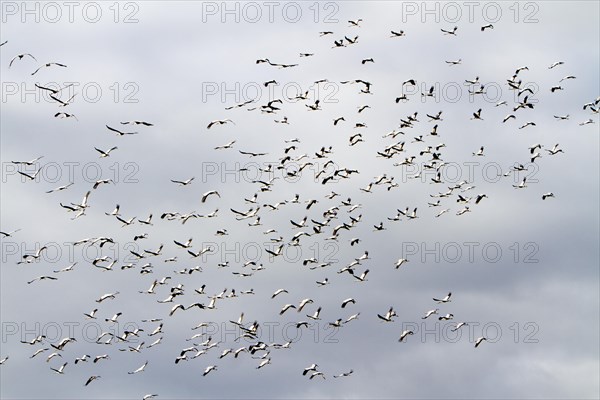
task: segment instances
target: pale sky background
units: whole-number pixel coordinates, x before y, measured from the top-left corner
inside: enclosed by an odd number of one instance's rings
[[[1,398],[142,398],[146,393],[171,398],[599,398],[599,116],[582,107],[599,97],[599,2],[478,2],[471,20],[465,3],[426,3],[430,14],[424,13],[422,2],[313,2],[283,3],[164,2],[76,3],[71,20],[66,3],[26,3],[33,14],[26,14],[22,2],[3,1],[0,46],[2,183],[0,229],[5,232],[22,229],[2,241],[0,359],[10,356],[0,368]],[[292,325],[321,306],[321,319],[286,349],[270,349],[271,364],[257,370],[260,361],[245,353],[218,359],[224,349],[250,345],[250,341],[235,342],[234,320],[244,311],[244,323],[260,322],[262,342],[283,344],[298,331]],[[298,232],[289,222],[308,217],[322,222],[324,211],[346,199],[362,206],[350,214],[344,206],[321,234],[301,238],[301,247],[285,247],[286,256],[270,259],[264,250],[269,239],[283,236],[286,243]],[[289,155],[313,162],[296,182],[263,172],[260,179],[278,177],[269,193],[250,181],[256,166],[277,165],[292,138],[301,139]],[[127,345],[93,343],[99,330],[121,333],[136,326],[145,330],[132,346],[159,338],[146,336],[158,325],[149,318],[163,318],[163,343],[140,353],[121,352]],[[223,342],[196,359],[174,363],[181,350],[205,339],[185,340],[202,331],[190,329],[201,322],[211,323],[213,340]],[[229,208],[245,211],[254,206],[243,201],[256,192],[260,204],[274,204],[300,195],[300,204],[284,204],[278,211],[260,210],[262,226],[248,227],[255,218],[237,222]],[[418,152],[441,143],[445,167],[443,184],[429,183],[434,174],[425,170],[421,179],[410,179],[431,157]],[[529,96],[536,108],[513,112],[516,95],[505,82],[522,66],[518,79],[536,92]],[[325,186],[313,176],[326,161],[361,172]],[[240,297],[218,300],[216,309],[168,312],[174,304],[207,303],[225,288]],[[256,108],[274,99],[284,99],[277,114],[225,108],[257,96]],[[76,85],[62,93],[61,100],[76,94],[71,105],[61,108],[33,85]],[[219,208],[218,217],[190,219],[186,224],[159,219],[164,211],[207,214]],[[476,188],[441,199],[442,207],[427,207],[434,195],[463,180]],[[496,166],[504,173],[517,162],[531,170],[527,189],[513,189],[525,174],[496,178]],[[370,257],[355,268],[357,274],[370,270],[365,283],[336,272],[366,252]],[[128,250],[156,249],[164,243],[162,255],[137,261],[134,269],[121,270],[120,266],[135,259]],[[10,163],[42,157],[37,181],[28,181],[16,172],[36,170]],[[86,215],[76,219],[58,204],[77,203],[91,189]],[[109,213],[117,203],[124,219],[153,217],[153,227],[136,223],[124,228]],[[363,220],[336,241],[326,240],[333,228],[361,214]],[[172,242],[190,239],[195,253],[210,244],[216,251],[196,260]],[[489,196],[461,217],[456,195]],[[266,268],[250,277],[235,276],[245,261],[259,258]],[[416,111],[420,120],[394,139],[382,137]],[[487,97],[470,96],[464,81],[476,77],[489,88]],[[405,152],[388,161],[375,154],[397,141],[405,141]],[[374,186],[371,194],[359,190],[381,175],[393,176],[400,187]],[[114,246],[71,246],[77,240],[102,236],[114,238]],[[77,338],[57,358],[44,362],[55,343],[68,336]],[[119,259],[112,272],[98,270],[90,261],[104,255]],[[455,316],[451,322],[420,318],[434,307]],[[16,263],[45,244],[51,249],[32,265]],[[419,208],[416,220],[387,221],[406,207]],[[299,313],[292,309],[280,316],[280,308],[306,298],[315,300]],[[357,313],[361,316],[333,333],[328,323]],[[179,283],[186,293],[167,304],[157,304]],[[151,295],[138,293],[166,275],[173,278]],[[457,340],[448,335],[450,323],[469,321]],[[73,364],[82,354],[110,356],[110,360]],[[312,257],[332,265],[311,271],[301,260]],[[417,87],[404,86],[410,101],[394,103],[407,79],[416,79]],[[359,93],[363,85],[339,83],[357,78],[372,83],[371,94]],[[333,41],[359,35],[358,43],[333,50]],[[289,101],[296,87],[309,91],[309,101]],[[530,164],[529,146],[543,144],[542,157]],[[392,305],[398,314],[392,324],[377,319]],[[301,375],[314,362],[327,379]],[[283,69],[255,62],[266,57],[275,63],[300,65]],[[205,129],[210,120],[226,118],[236,123]],[[441,96],[423,99],[419,93],[434,85]],[[105,125],[140,134],[118,138]],[[333,148],[333,154],[322,160],[313,156],[323,146]],[[438,305],[431,299],[452,291],[452,302]],[[68,68],[52,67],[30,74],[45,62],[65,63]],[[365,142],[349,147],[348,137],[360,131]],[[153,127],[119,125],[126,120],[150,121]],[[91,191],[94,180],[102,178],[118,181]],[[415,154],[415,168],[392,166]],[[49,336],[41,345],[21,344],[40,334]],[[98,305],[94,299],[117,290],[121,294]],[[406,327],[416,331],[404,344],[397,340]],[[201,195],[215,189],[222,195],[200,203]],[[117,146],[108,158],[99,158],[94,146],[104,150]],[[74,113],[79,120],[54,118],[56,112]],[[203,271],[185,275],[174,272],[200,265]],[[44,193],[73,180],[73,187],[50,194]],[[432,122],[425,116],[442,110],[443,121]],[[564,152],[551,157],[546,150],[557,143]],[[183,188],[169,181],[193,178],[193,183]],[[474,339],[486,335],[491,340],[474,349]],[[139,274],[145,263],[153,263],[153,274]],[[19,53],[31,53],[38,61],[26,57],[8,64]],[[316,98],[321,100],[321,111],[307,111]],[[269,153],[253,159],[238,150]],[[149,360],[144,373],[126,374]],[[118,325],[103,321],[122,311]],[[410,260],[397,271],[393,264],[401,257]],[[50,371],[68,361],[63,376]],[[93,323],[82,315],[98,307]],[[52,273],[77,261],[72,272]],[[26,283],[43,274],[59,278]],[[357,302],[342,309],[340,303],[351,296]],[[405,30],[405,37],[390,38],[390,31]],[[218,370],[201,377],[208,365],[218,365]],[[235,139],[233,149],[213,150]],[[267,89],[262,84],[274,78],[279,85]],[[288,291],[271,300],[271,294],[280,287]],[[439,137],[426,136],[437,122]],[[481,107],[483,121],[469,119]],[[456,37],[441,33],[458,25]],[[350,27],[347,21],[361,18],[360,27]],[[103,378],[83,387],[92,374]],[[327,278],[331,284],[318,288],[315,282]],[[207,296],[193,293],[205,283]],[[217,229],[227,229],[229,236],[214,236]],[[144,232],[149,238],[133,242],[133,237]],[[484,145],[485,157],[471,156]],[[341,195],[331,200],[324,197],[333,190]],[[346,120],[333,127],[332,119],[343,116]],[[460,59],[461,65],[449,66],[445,61]],[[38,348],[51,348],[30,360]],[[304,201],[319,200],[307,211]],[[387,230],[373,232],[382,220]],[[332,377],[352,369],[350,377]],[[411,143],[420,134],[426,143]],[[276,123],[286,115],[290,125]],[[256,295],[239,294],[252,287]],[[327,78],[329,86],[312,83]],[[517,129],[530,120],[537,125]],[[451,211],[435,219],[443,207]],[[233,172],[246,165],[249,173]],[[494,29],[479,30],[492,21]],[[516,119],[501,123],[512,112]],[[556,198],[540,199],[548,191]]]

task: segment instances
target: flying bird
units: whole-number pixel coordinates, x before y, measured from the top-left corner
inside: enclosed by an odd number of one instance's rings
[[[135,374],[144,371],[148,363],[148,361],[146,361],[143,365],[136,369],[136,370],[128,372],[128,374]]]
[[[171,182],[176,183],[182,186],[186,186],[190,184],[195,178],[196,177],[192,177],[184,181],[176,180],[171,179]]]
[[[220,120],[214,120],[210,122],[207,126],[207,129],[209,129],[215,125],[222,125],[227,123],[231,123],[235,125],[235,124],[232,120],[228,119],[224,119]]]
[[[401,334],[399,339],[398,341],[400,342],[404,342],[406,338],[410,335],[412,335],[415,333],[411,330],[404,330]]]
[[[111,127],[107,125],[105,125],[107,129],[111,131],[116,133],[121,136],[130,135],[134,135],[139,133],[137,132],[124,132],[117,129]]]
[[[110,157],[110,152],[111,152],[119,148],[115,146],[105,151],[95,147],[95,150],[99,152],[100,154],[100,158]]]
[[[201,200],[202,203],[205,203],[208,197],[212,195],[216,195],[220,198],[221,197],[219,193],[216,191],[214,189],[203,194]]]
[[[88,379],[84,385],[84,386],[88,386],[91,382],[100,378],[102,377],[100,376],[93,375],[92,377],[91,375],[89,379]]]
[[[548,68],[548,69],[552,69],[560,65],[562,65],[565,63],[561,61],[559,61],[552,63]]]
[[[61,63],[53,62],[49,62],[51,63],[47,63],[39,67],[32,73],[31,72],[32,77],[34,75],[43,68],[50,67],[54,65],[56,66],[63,67],[67,67],[67,66]]]
[[[74,184],[73,182],[68,183],[70,184],[60,186],[54,189],[48,190],[50,191],[46,191],[46,193],[51,193],[68,189],[68,188]]]
[[[37,60],[34,56],[29,53],[21,53],[23,54],[19,54],[12,58],[9,64],[9,68],[10,68],[15,60],[21,60],[26,56],[28,56],[34,60],[37,61]],[[6,43],[5,41],[3,44]]]
[[[43,167],[39,167],[33,174],[29,174],[25,172],[19,171],[17,171],[18,173],[32,181],[36,179],[38,175],[41,171]]]
[[[50,369],[58,374],[64,374],[64,369],[68,363],[69,362],[65,362],[64,364],[57,369],[53,368],[50,368]]]
[[[351,298],[347,298],[349,299],[344,300],[341,305],[341,308],[345,308],[349,303],[356,304],[356,303],[355,299]]]
[[[18,229],[8,232],[6,232],[0,231],[0,234],[4,237],[10,237],[15,233],[21,230],[22,229]]]
[[[351,369],[347,372],[346,372],[336,375],[333,376],[334,378],[347,377],[351,375],[354,371]]]
[[[457,25],[450,30],[441,29],[442,32],[447,35],[452,35],[456,36],[456,33],[458,29]]]
[[[203,373],[203,376],[205,376],[211,372],[211,371],[216,370],[217,370],[217,366],[215,365],[211,365],[207,367]]]
[[[131,121],[119,122],[124,125],[137,125],[150,126],[154,126],[153,124],[145,121],[132,120],[134,121]]]

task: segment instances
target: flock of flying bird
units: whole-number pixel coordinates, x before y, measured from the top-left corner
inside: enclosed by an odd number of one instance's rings
[[[258,200],[265,195],[286,190],[273,178],[254,180],[255,192],[244,196],[243,204],[232,205],[229,211],[238,223],[260,230],[262,216],[294,205],[303,210],[290,220],[288,226],[269,228],[262,233],[268,235],[290,230],[293,234],[270,238],[273,246],[264,249],[271,260],[279,260],[288,246],[302,246],[302,240],[309,237],[349,244],[348,252],[361,242],[361,238],[351,236],[353,230],[364,223],[361,204],[332,190],[321,198],[302,199],[298,193],[273,204]],[[465,181],[450,186],[444,185],[443,172],[447,162],[442,152],[447,144],[431,142],[446,135],[442,126],[443,111],[422,115],[414,112],[402,117],[397,128],[381,136],[388,143],[372,156],[389,161],[391,168],[419,165],[422,171],[408,177],[445,189],[432,192],[426,208],[439,209],[433,216],[438,218],[451,211],[450,204],[459,204],[455,216],[462,216],[493,200],[493,194],[473,193],[474,183]],[[142,295],[167,295],[157,303],[170,305],[159,317],[139,321],[145,327],[117,334],[105,330],[95,341],[101,347],[127,353],[148,353],[163,340],[165,321],[177,314],[193,312],[208,320],[219,303],[244,296],[262,295],[251,290],[226,289],[214,294],[208,292],[209,282],[191,291],[186,289],[193,273],[202,272],[207,265],[176,270],[177,278],[166,276],[148,280],[149,288],[136,290]],[[191,335],[179,353],[173,355],[172,362],[177,366],[197,358],[207,359],[221,347],[216,362],[207,363],[199,375],[219,373],[219,360],[247,356],[256,359],[255,369],[269,368],[281,349],[290,349],[294,343],[265,343],[259,335],[260,321],[245,321],[243,312],[238,319],[230,319],[230,324],[238,328],[239,337],[253,342],[248,346],[222,348],[224,343],[203,332]],[[277,165],[270,164],[260,171],[266,175],[280,171],[285,178],[299,178],[303,170],[321,163],[315,175],[318,187],[335,188],[335,183],[360,174],[357,169],[336,164],[332,146],[323,146],[312,154],[297,154],[302,147],[301,138],[286,139]],[[125,263],[106,255],[94,259],[90,266],[101,271],[138,270],[141,275],[155,274],[154,261],[174,262],[194,260],[212,251],[211,247],[195,248],[193,238],[184,240],[173,240],[170,246],[178,255],[167,257],[162,255],[167,246],[130,252],[134,262]],[[49,363],[61,359],[60,364],[50,364],[50,371],[62,376],[81,363],[103,364],[111,359],[111,352],[66,359],[65,349],[76,346],[77,338],[69,337],[50,344],[42,334],[31,340],[22,341],[23,345],[38,346],[29,358],[44,358]],[[507,89],[516,93],[517,102],[511,106],[505,100],[494,106],[510,108],[509,114],[499,123],[505,126],[512,120],[523,119],[520,130],[536,125],[528,113],[538,105],[529,101],[533,90],[523,85],[523,76],[530,68],[520,66],[506,80]],[[296,315],[296,329],[301,330],[322,319],[324,308],[310,297],[281,304],[278,317]],[[535,162],[543,156],[558,157],[564,152],[559,144],[546,145],[537,143],[524,150],[524,161],[515,163],[502,174],[506,177],[527,172],[526,164]],[[108,325],[117,323],[124,312],[117,312],[110,319],[102,308],[106,302],[117,301],[121,293],[115,291],[95,297],[96,306],[91,310],[81,310],[84,320],[104,321]],[[366,284],[370,268],[364,266],[370,259],[368,250],[337,270],[337,275],[362,284]],[[85,191],[81,201],[56,204],[76,219],[86,216],[95,191],[113,180],[101,178]],[[396,209],[385,221],[375,222],[370,230],[376,235],[398,221],[409,221],[424,217],[417,206]],[[152,129],[154,124],[146,121],[132,120],[104,126],[107,131],[120,137],[130,136],[143,138],[143,129]],[[118,203],[114,210],[102,213],[116,221],[115,227],[136,227],[153,230],[153,213],[144,218],[122,214]],[[268,115],[282,113],[285,100],[273,99],[262,106],[251,100],[229,106],[225,110],[245,109]],[[358,318],[360,301],[351,296],[340,302],[340,310],[355,309],[354,314],[325,321],[331,328],[342,329]],[[308,366],[298,366],[298,372],[310,380],[349,377],[354,371],[325,372],[315,363]],[[355,194],[371,194],[380,188],[391,191],[401,186],[389,173],[382,173]],[[160,220],[185,223],[198,218],[222,218],[217,208],[206,215],[193,212],[160,212]],[[246,261],[232,273],[232,277],[250,278],[269,268],[261,260]],[[43,155],[28,161],[11,161],[19,167],[39,166],[35,172],[18,171],[27,183],[35,181],[43,167]],[[350,126],[354,133],[348,139],[348,147],[358,146],[367,138],[365,122],[357,121]],[[317,112],[326,108],[319,99],[311,99],[308,91],[290,100],[304,103],[306,112]],[[58,280],[62,274],[74,271],[78,261],[66,267],[31,279],[27,283]],[[302,267],[312,270],[330,271],[334,263],[311,257],[302,261]],[[116,242],[108,235],[77,240],[72,244],[102,247]],[[61,99],[61,91],[35,83],[39,90],[47,91],[61,109],[71,105],[75,98]],[[233,117],[213,120],[206,125],[206,131],[236,129]],[[342,85],[357,85],[360,89],[357,95],[372,94],[375,85],[363,78],[338,82]],[[387,311],[361,317],[384,323],[393,323],[398,315],[392,306]],[[333,41],[333,49],[360,45],[358,34],[351,33]],[[438,322],[454,320],[454,313],[439,314],[440,308],[434,308],[420,315],[423,320],[437,317]],[[42,246],[36,252],[23,254],[17,264],[24,265],[38,262],[47,248]],[[25,62],[38,60],[31,53],[19,53],[10,60],[9,68],[20,68]],[[256,60],[256,64],[283,69],[300,68],[300,63],[280,63],[265,58]],[[403,89],[419,84],[408,76],[400,85],[402,92],[394,102],[410,105],[410,99]],[[485,94],[486,87],[476,78],[465,80],[471,96]],[[216,190],[208,190],[200,197],[200,203],[221,204],[221,194]],[[413,136],[411,142],[403,139],[409,130],[424,131],[417,123],[425,119],[431,124],[426,133]],[[186,187],[197,183],[193,177],[175,177],[165,184]],[[333,117],[330,129],[339,130],[352,119],[350,115]],[[548,90],[552,92],[567,90],[567,83],[576,77],[568,74]],[[66,68],[65,63],[50,62],[39,65],[31,73],[32,77],[50,67]],[[583,110],[597,115],[600,108],[600,97],[583,105]],[[268,294],[268,301],[276,301],[291,294],[285,287]],[[120,148],[115,145],[105,149],[94,147],[100,158],[108,158]],[[486,147],[477,145],[466,153],[475,158],[486,157]],[[236,149],[242,157],[261,159],[269,154]],[[213,151],[235,151],[237,139],[215,147]],[[153,365],[147,360],[127,373],[132,375],[142,373]],[[477,121],[486,119],[486,110],[478,107],[469,120]],[[49,194],[68,190],[77,183],[70,182],[45,192]],[[450,303],[452,292],[432,300],[439,305]],[[398,341],[404,344],[415,331],[405,330],[399,333]],[[103,377],[95,372],[81,384],[88,386]],[[349,21],[348,29],[357,33],[363,21]],[[365,103],[354,112],[361,118],[371,107]],[[400,257],[391,267],[398,270],[410,261]],[[460,28],[441,29],[443,35],[457,36]],[[331,285],[328,277],[314,282],[315,288]],[[401,40],[407,33],[392,30],[390,39]],[[516,189],[527,189],[527,177],[512,185]],[[135,243],[148,239],[153,233],[144,233],[133,237]],[[55,114],[55,118],[78,118],[73,114],[62,111]],[[419,96],[424,98],[437,96],[433,86]],[[1,232],[3,239],[15,236],[20,230]],[[230,235],[226,227],[214,232],[218,237]],[[444,61],[450,66],[461,65],[462,59]],[[290,124],[288,117],[274,119],[277,124]],[[189,328],[193,331],[207,327],[206,321]],[[564,63],[557,60],[547,69],[562,68]],[[218,263],[217,268],[233,268],[229,261]],[[361,65],[375,63],[373,56],[361,60]],[[487,339],[481,335],[473,344],[477,348]],[[325,40],[335,32],[323,31],[318,34]],[[552,192],[540,194],[542,200],[555,197]],[[423,179],[424,170],[435,171],[429,179]],[[317,57],[314,53],[302,52],[300,58]],[[452,329],[457,331],[468,322],[457,322]],[[7,354],[0,361],[1,365],[11,363]],[[183,303],[188,294],[196,298],[193,302]],[[480,27],[482,32],[494,28],[492,24]],[[570,115],[554,116],[558,120],[568,120]],[[593,124],[594,120],[590,118],[579,125]],[[264,83],[265,87],[278,82],[271,80]],[[332,206],[318,208],[326,201]],[[158,395],[147,394],[145,400]],[[328,80],[318,80],[316,86]]]

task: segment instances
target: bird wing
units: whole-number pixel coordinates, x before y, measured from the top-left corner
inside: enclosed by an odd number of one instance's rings
[[[38,67],[31,75],[32,75],[32,76],[36,74],[43,66]]]
[[[124,133],[118,130],[107,125],[106,124],[106,128],[121,135],[124,135]]]

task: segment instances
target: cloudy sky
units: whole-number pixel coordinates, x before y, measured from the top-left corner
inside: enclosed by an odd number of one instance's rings
[[[2,178],[0,228],[2,236],[0,361],[0,395],[4,398],[140,398],[149,393],[174,398],[599,398],[599,177],[598,100],[600,94],[598,2],[215,2],[1,2],[0,36],[1,126]],[[257,369],[266,351],[219,357],[224,350],[251,346],[261,341],[268,345],[270,364]],[[246,328],[255,321],[261,326],[254,339],[237,339],[241,331],[233,324],[243,312]],[[183,348],[201,346],[209,338],[218,346],[175,364]],[[169,310],[176,305],[207,304],[225,290],[214,309]],[[259,226],[250,226],[257,217],[237,221],[232,209],[244,212],[258,207]],[[369,270],[364,282],[340,270],[368,251],[368,257],[352,267],[356,277]],[[60,205],[79,204],[89,190],[88,206],[80,217]],[[190,251],[211,250],[196,259],[175,243],[193,238]],[[144,329],[123,343],[100,333],[119,335],[137,328]],[[321,184],[324,178],[344,168],[359,172]],[[386,158],[377,154],[402,141],[404,150]],[[280,309],[307,298],[314,300],[301,311]],[[136,218],[128,227],[109,214],[119,203],[121,219]],[[183,223],[180,217],[160,219],[166,212],[198,215]],[[301,373],[315,362],[324,378]],[[163,277],[171,277],[151,294],[141,293]],[[337,328],[328,324],[355,314],[359,317]],[[59,351],[52,347],[68,336],[77,339]],[[391,323],[380,320],[392,305],[397,315]],[[279,237],[284,245],[281,256],[273,257],[265,250],[275,251]],[[63,106],[37,85],[57,90]],[[393,218],[408,207],[419,218]],[[315,233],[313,220],[324,223],[335,206],[322,233]],[[73,243],[100,237],[113,239],[101,247],[97,242]],[[121,121],[148,121],[154,126],[122,125]],[[540,156],[532,162],[530,148],[539,143]],[[330,239],[336,225],[353,226]],[[397,341],[405,329],[414,332],[402,344]],[[138,134],[119,136],[105,126]],[[210,120],[233,121],[206,129]],[[95,302],[104,294],[117,292],[116,298]],[[290,223],[306,218],[306,227],[296,228]],[[450,292],[451,303],[433,302]],[[39,335],[47,336],[41,343],[25,344]],[[262,181],[273,180],[269,190],[261,191]],[[321,307],[320,321],[307,318]],[[363,140],[351,146],[349,138],[357,134]],[[409,260],[398,269],[393,266],[400,257]],[[263,205],[287,202],[274,211]],[[399,128],[415,112],[418,120]],[[431,169],[432,152],[442,158]],[[181,295],[162,305],[173,290]],[[434,308],[440,311],[425,320],[421,317]],[[83,316],[97,307],[96,320]],[[106,354],[111,358],[93,363],[92,358]],[[437,166],[443,183],[433,183]],[[393,183],[373,184],[383,175]],[[458,185],[448,197],[434,197]],[[413,164],[395,166],[413,155]],[[128,375],[147,361],[145,371]],[[107,158],[96,151],[114,148]],[[442,111],[439,122],[426,117]],[[203,193],[219,191],[202,203]],[[52,372],[67,362],[63,375]],[[162,322],[162,333],[148,336]],[[74,364],[84,353],[92,359]],[[513,111],[520,102],[534,105]],[[293,235],[309,232],[294,244]],[[92,189],[98,179],[112,180]],[[66,190],[46,192],[73,182]],[[102,377],[84,387],[91,375]],[[332,151],[317,158],[322,146]],[[185,186],[170,182],[195,179]],[[214,149],[235,140],[230,149]],[[219,367],[203,377],[210,364]],[[453,333],[457,322],[469,323]],[[238,151],[267,154],[251,157]],[[139,223],[152,214],[151,225]],[[556,143],[563,152],[549,153]],[[514,188],[526,177],[526,188]],[[38,258],[28,257],[46,246]],[[71,271],[54,273],[75,263]],[[488,340],[474,348],[479,336]],[[341,308],[347,297],[356,301]],[[105,321],[120,312],[117,322]],[[257,193],[257,204],[246,202]],[[205,284],[205,295],[194,292]],[[279,288],[288,290],[272,299]],[[451,321],[437,319],[451,313]],[[307,99],[292,99],[307,92]]]

